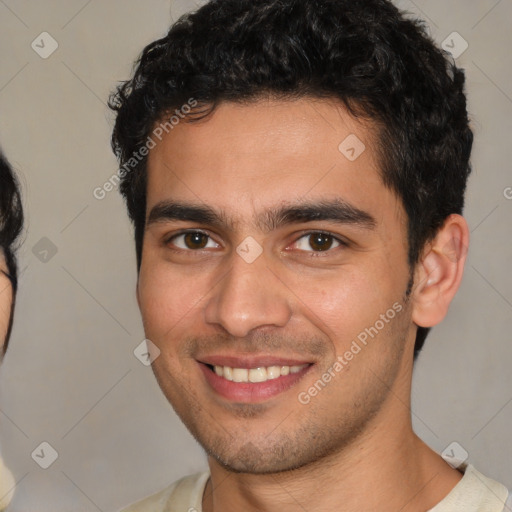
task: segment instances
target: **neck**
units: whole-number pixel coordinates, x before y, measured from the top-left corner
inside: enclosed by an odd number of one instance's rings
[[[271,474],[252,474],[231,472],[213,459],[209,459],[211,476],[203,497],[203,512],[237,512],[241,510],[249,512],[294,512],[299,509],[303,510],[353,512],[363,510],[378,510],[382,512],[409,512],[431,509],[446,496],[461,478],[461,474],[453,469],[413,433],[410,417],[409,393],[391,394],[389,401],[369,424],[363,433],[349,445],[322,459],[293,470]]]

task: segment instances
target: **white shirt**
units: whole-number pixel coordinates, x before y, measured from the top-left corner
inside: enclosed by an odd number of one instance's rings
[[[0,456],[0,511],[4,511],[12,499],[14,492],[15,487],[15,483],[14,479],[12,475],[8,469],[4,464],[2,459]]]
[[[446,497],[433,508],[426,512],[512,512],[512,497],[505,486],[479,473],[472,465],[468,465],[465,469],[463,477]],[[174,483],[162,491],[143,500],[127,508],[122,512],[202,512],[202,499],[205,487],[209,478],[209,472],[188,476]]]

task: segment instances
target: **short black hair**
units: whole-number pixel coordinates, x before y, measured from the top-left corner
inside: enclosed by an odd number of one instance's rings
[[[19,185],[15,175],[9,163],[0,150],[0,250],[3,250],[7,268],[7,276],[11,281],[13,292],[13,300],[7,334],[3,347],[4,354],[5,353],[11,333],[17,287],[17,264],[15,254],[16,246],[16,242],[23,228],[23,211]]]
[[[378,130],[378,152],[383,183],[395,192],[401,200],[408,218],[408,253],[411,269],[418,260],[425,243],[430,241],[451,213],[462,213],[473,137],[469,124],[464,91],[464,73],[431,39],[423,22],[412,18],[386,0],[212,0],[194,12],[184,15],[170,29],[166,36],[148,45],[142,52],[132,79],[120,84],[110,98],[109,106],[117,113],[112,138],[112,146],[123,169],[120,188],[134,225],[138,268],[141,262],[146,210],[146,158],[134,159],[159,121],[193,98],[203,118],[222,102],[245,102],[267,96],[289,99],[306,97],[339,99],[354,116],[373,121]],[[423,345],[428,329],[419,327],[415,347],[416,356]]]

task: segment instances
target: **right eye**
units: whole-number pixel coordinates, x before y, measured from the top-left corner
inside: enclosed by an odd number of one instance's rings
[[[187,231],[172,236],[167,242],[182,250],[199,250],[207,248],[217,248],[220,246],[211,239],[209,235],[201,231]]]

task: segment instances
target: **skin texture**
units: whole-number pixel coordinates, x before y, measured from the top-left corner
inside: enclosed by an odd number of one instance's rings
[[[244,105],[224,103],[209,117],[196,123],[180,122],[150,152],[148,160],[147,221],[137,295],[147,336],[161,352],[152,365],[159,384],[180,417],[209,454],[211,476],[203,501],[204,511],[266,510],[295,511],[299,504],[307,510],[427,510],[440,501],[462,477],[416,437],[411,426],[410,395],[416,325],[431,326],[441,321],[460,282],[468,239],[466,222],[460,216],[452,215],[416,265],[412,293],[405,296],[412,273],[407,261],[406,218],[401,202],[381,181],[372,125],[352,118],[337,101],[304,99],[290,101],[260,100]],[[311,364],[298,382],[278,395],[253,401],[227,399],[211,388],[199,363],[213,356],[249,356],[288,359]],[[300,203],[316,204],[335,200],[347,203],[373,218],[374,224],[322,220],[267,226],[259,222],[269,210]],[[351,346],[356,337],[379,320],[395,303],[401,310],[305,405],[298,400]],[[151,218],[155,206],[167,201],[207,206],[224,215],[224,224]],[[351,162],[337,148],[352,133],[367,147],[358,158]],[[263,251],[249,264],[236,250],[250,235]],[[182,229],[199,230],[208,236],[206,246],[198,249],[179,233]],[[316,252],[310,233],[331,232],[331,249]],[[318,488],[330,489],[319,497]]]
[[[10,280],[3,272],[7,272],[7,268],[3,252],[0,251],[0,359],[3,352],[3,348],[8,328],[11,311],[13,298],[12,291],[12,286]]]

